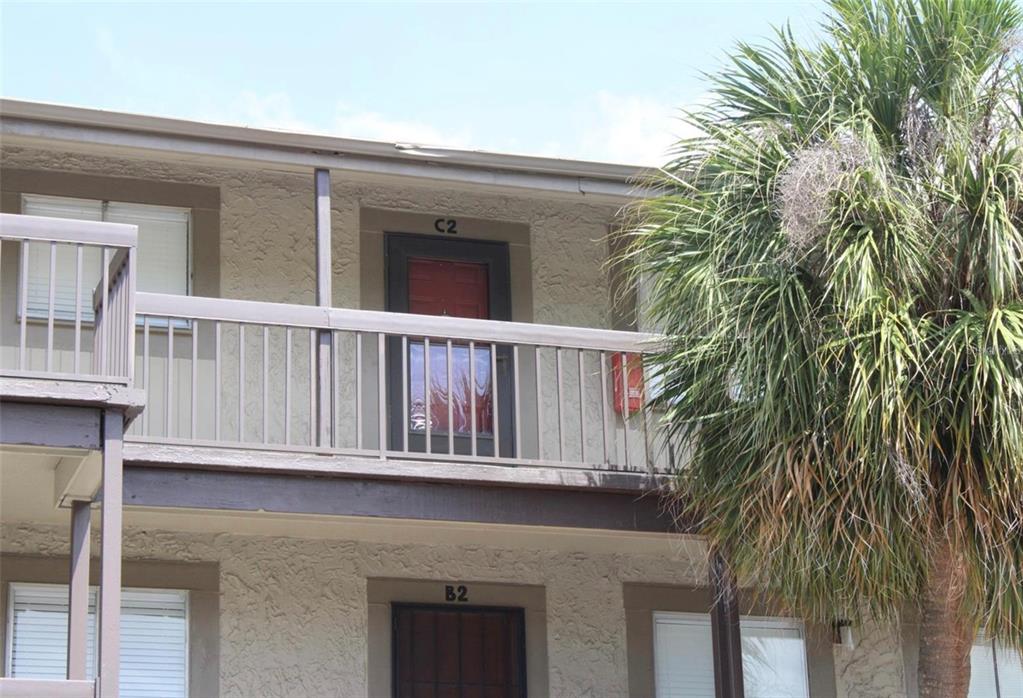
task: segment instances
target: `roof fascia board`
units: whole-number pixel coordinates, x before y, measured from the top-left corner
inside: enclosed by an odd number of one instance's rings
[[[220,159],[273,163],[277,165],[305,169],[326,168],[339,171],[464,183],[504,189],[538,190],[566,195],[585,195],[625,202],[645,196],[641,187],[629,183],[572,176],[497,170],[432,162],[413,162],[339,153],[315,152],[277,146],[220,141],[191,137],[139,132],[99,127],[71,125],[5,116],[0,122],[0,134],[10,143],[25,141],[31,144],[71,143]]]
[[[483,184],[490,186],[541,189],[631,199],[644,194],[633,182],[644,176],[641,168],[622,165],[431,147],[401,147],[396,144],[206,123],[15,100],[0,100],[0,122],[7,137],[40,138],[179,152],[189,142],[188,153],[310,166],[325,167]]]

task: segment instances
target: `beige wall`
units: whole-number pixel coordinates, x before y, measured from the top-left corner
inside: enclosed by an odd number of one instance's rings
[[[357,182],[335,174],[332,195],[333,293],[335,307],[383,308],[383,236],[385,232],[429,233],[437,217],[457,219],[461,238],[507,241],[510,252],[513,318],[518,321],[602,327],[620,324],[610,304],[607,231],[617,212],[612,205],[497,194],[443,185]],[[0,151],[0,187],[4,210],[17,212],[21,193],[42,193],[190,206],[193,210],[193,265],[195,293],[241,299],[312,304],[315,290],[312,176],[286,172],[44,150],[8,146]],[[191,328],[176,328],[171,432],[166,429],[167,334],[156,327],[152,333],[148,407],[132,434],[146,425],[153,436],[191,437]],[[237,329],[223,326],[224,365],[220,419],[225,439],[262,442],[262,336],[258,329],[247,332],[243,439],[239,437]],[[544,424],[537,425],[535,363],[531,352],[522,352],[522,455],[533,457],[556,458],[558,453],[557,390],[554,350],[543,350],[541,359]],[[214,437],[213,323],[199,323],[196,438]],[[15,366],[18,332],[15,322],[17,246],[3,246],[4,286],[0,311],[0,358],[5,366]],[[293,346],[292,444],[308,443],[308,336],[296,331]],[[582,460],[578,362],[568,353],[564,370],[565,460]],[[269,335],[271,408],[267,419],[270,443],[283,443],[284,331],[275,329]],[[590,463],[601,458],[600,389],[595,353],[583,357],[587,374],[586,457]],[[375,337],[366,336],[362,435],[367,448],[377,448],[376,357]],[[339,447],[355,447],[355,375],[339,373],[336,427]],[[620,417],[612,417],[611,460],[622,463],[626,446]],[[629,463],[641,464],[646,461],[638,420],[633,418]],[[354,366],[354,336],[340,336],[336,350],[345,367]],[[71,331],[57,328],[57,346],[64,349],[59,365],[70,364]],[[30,323],[28,346],[45,347],[45,323]],[[43,350],[35,350],[29,368],[43,367]],[[650,452],[664,465],[668,456],[654,448]],[[83,345],[91,346],[91,332],[86,328]],[[136,361],[136,376],[143,377],[142,361]]]
[[[403,535],[400,523],[382,539],[352,526],[353,539],[328,537],[299,521],[290,526],[297,534],[306,526],[310,537],[251,535],[129,527],[124,538],[127,571],[138,559],[218,563],[220,590],[220,696],[373,696],[387,665],[386,602],[393,600],[442,602],[445,583],[468,584],[473,598],[484,604],[525,606],[533,622],[527,643],[531,670],[544,665],[542,684],[529,695],[650,698],[653,684],[649,658],[651,610],[698,610],[710,600],[706,590],[693,589],[706,577],[700,548],[665,545],[656,554],[648,541],[632,554],[627,536],[616,545],[593,544],[593,533],[562,532],[548,548],[540,536],[523,534],[520,527],[492,527],[488,532],[429,535],[421,525]],[[906,691],[898,631],[857,627],[858,643],[855,650],[830,647],[827,629],[811,627],[809,647],[812,697],[897,698],[916,695]],[[54,525],[0,523],[0,552],[55,556],[67,554],[67,529]]]
[[[550,696],[625,696],[629,690],[624,583],[694,585],[704,578],[699,559],[630,553],[624,540],[619,552],[568,552],[518,544],[513,536],[493,533],[486,544],[382,544],[339,538],[270,537],[229,533],[182,533],[150,528],[128,530],[124,544],[127,558],[219,562],[221,639],[220,687],[222,695],[365,696],[368,689],[367,578],[454,580],[543,586],[546,596],[546,643]],[[333,294],[336,307],[380,307],[378,284],[363,272],[379,262],[376,236],[391,224],[414,228],[436,216],[460,218],[481,235],[507,235],[513,247],[513,316],[523,321],[603,327],[617,323],[610,309],[606,235],[614,207],[480,192],[443,185],[365,183],[335,176],[333,184]],[[217,189],[220,198],[216,245],[205,236],[196,245],[219,259],[217,284],[196,284],[196,291],[243,299],[312,304],[315,290],[312,176],[285,172],[5,147],[0,153],[3,168],[81,173]],[[835,651],[839,696],[901,695],[902,663],[897,633],[868,631],[857,651]],[[3,551],[66,555],[66,533],[57,527],[4,524],[0,537]],[[188,396],[190,387],[185,364],[175,371],[177,396]],[[5,187],[0,171],[4,210],[12,210],[18,193]],[[548,380],[544,395],[545,415],[553,414],[554,383]],[[163,422],[162,398],[146,410],[154,424]],[[259,427],[258,402],[247,407],[249,429]],[[237,411],[224,404],[224,430],[233,429]],[[248,356],[258,356],[262,339],[249,336]],[[162,380],[160,350],[155,352],[153,382]],[[174,420],[187,425],[187,400],[183,400]],[[9,319],[12,294],[3,291],[3,316]],[[187,356],[190,339],[180,337],[176,353]],[[247,395],[258,395],[258,378],[252,373]],[[543,436],[548,454],[558,435],[551,431]],[[553,375],[553,356],[544,357],[545,376]],[[297,422],[307,400],[296,394]],[[297,348],[295,369],[301,376],[303,352]],[[208,385],[210,368],[205,365],[200,385]],[[209,331],[199,351],[209,356]],[[577,399],[578,390],[568,383],[568,400]],[[4,249],[4,280],[12,261]],[[207,412],[200,421],[208,431],[211,421]],[[0,343],[16,341],[5,331]],[[590,453],[600,451],[595,441],[587,446]],[[588,405],[599,388],[591,384]],[[271,428],[283,429],[277,415]],[[279,337],[270,351],[280,353]]]
[[[607,231],[616,211],[613,206],[531,198],[522,194],[503,196],[444,185],[359,183],[339,173],[334,175],[332,196],[334,305],[341,307],[362,307],[360,270],[360,210],[369,209],[377,222],[380,210],[466,220],[460,228],[490,235],[486,223],[523,225],[530,262],[530,279],[513,281],[530,285],[529,294],[516,293],[516,319],[528,317],[535,322],[605,327],[610,323],[608,279],[604,265],[607,255]],[[219,292],[223,297],[281,302],[313,303],[315,290],[312,176],[251,168],[221,167],[139,158],[114,157],[8,146],[0,150],[0,164],[4,169],[37,170],[104,175],[151,182],[172,182],[220,189]],[[5,210],[10,210],[11,193],[4,194]],[[8,191],[0,177],[0,191]],[[380,229],[372,223],[367,230]]]
[[[897,626],[868,622],[855,628],[856,644],[854,649],[835,647],[835,666],[838,689],[837,698],[874,698],[878,696],[889,698],[913,698],[917,696],[915,677],[906,671],[907,650],[915,651],[914,642],[907,642],[913,638],[903,638],[903,631]]]
[[[626,582],[652,581],[667,584],[694,584],[699,565],[667,555],[584,552],[585,540],[580,539],[580,551],[517,546],[515,533],[491,530],[489,545],[460,543],[412,544],[381,543],[355,540],[270,537],[129,528],[124,537],[125,558],[217,562],[220,570],[220,696],[305,696],[360,697],[369,695],[370,590],[377,579],[433,581],[440,602],[444,582],[472,583],[542,587],[545,591],[547,686],[550,696],[628,696],[625,609],[621,586]],[[67,532],[59,526],[4,524],[0,528],[0,549],[6,552],[57,555],[67,554]]]

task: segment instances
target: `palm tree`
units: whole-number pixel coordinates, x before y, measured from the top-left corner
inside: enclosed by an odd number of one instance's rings
[[[652,402],[676,451],[693,454],[673,489],[680,512],[698,525],[712,547],[726,552],[736,575],[770,591],[786,607],[812,618],[896,618],[909,605],[920,611],[919,695],[966,697],[970,647],[978,629],[1023,648],[1023,71],[1016,48],[1022,12],[1011,0],[831,0],[820,44],[803,47],[786,28],[767,47],[742,46],[716,76],[710,103],[684,116],[702,135],[679,142],[676,156],[654,179],[659,195],[638,205],[625,231],[630,241],[623,259],[646,292],[645,313],[669,338],[652,364],[664,389]]]

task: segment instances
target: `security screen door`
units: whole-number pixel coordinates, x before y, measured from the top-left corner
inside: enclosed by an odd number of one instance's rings
[[[519,608],[462,607],[404,604],[392,604],[393,697],[398,698],[526,698],[526,683],[524,612]]]
[[[447,454],[453,444],[455,454],[472,454],[471,435],[475,426],[477,455],[493,456],[495,415],[492,349],[488,343],[470,345],[463,341],[452,342],[450,352],[444,336],[430,337],[409,337],[405,343],[393,337],[388,346],[391,450],[403,450],[407,438],[409,451],[424,452],[429,431],[431,453]],[[510,320],[510,295],[507,246],[503,244],[409,235],[391,234],[387,236],[388,311],[478,319]],[[512,455],[512,398],[509,365],[510,347],[497,346],[497,420],[503,457]],[[407,371],[404,382],[401,371]]]

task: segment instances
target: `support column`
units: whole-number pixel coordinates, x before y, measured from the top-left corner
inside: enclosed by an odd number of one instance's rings
[[[332,303],[332,290],[331,229],[330,172],[326,169],[315,169],[315,185],[316,259],[316,273],[317,283],[316,302],[319,307],[330,307]],[[330,331],[322,330],[318,334],[317,359],[318,390],[317,397],[317,443],[321,446],[331,446],[333,429],[332,390],[332,336]]]
[[[88,609],[91,521],[91,501],[72,501],[70,520],[71,526],[69,584],[69,618],[68,627],[67,680],[86,680],[87,662]]]
[[[711,552],[710,571],[713,600],[711,619],[716,698],[744,698],[741,640],[737,584],[724,558],[717,552]]]
[[[101,521],[101,562],[99,612],[99,651],[98,698],[117,698],[119,691],[122,537],[123,471],[123,413],[107,409],[103,415],[102,494]]]

